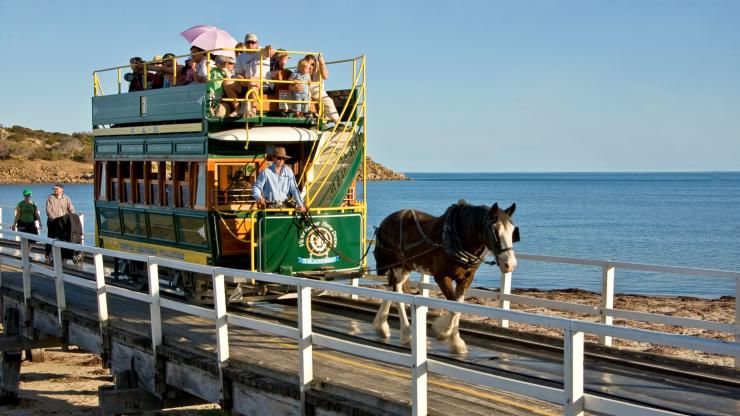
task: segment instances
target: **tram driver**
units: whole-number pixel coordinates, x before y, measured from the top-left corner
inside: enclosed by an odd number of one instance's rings
[[[292,197],[296,208],[301,212],[305,212],[306,208],[304,204],[296,183],[295,177],[290,167],[285,165],[285,161],[291,157],[287,155],[284,147],[277,146],[269,156],[273,163],[267,168],[260,172],[253,186],[252,193],[259,208],[281,208],[290,206],[289,197]]]

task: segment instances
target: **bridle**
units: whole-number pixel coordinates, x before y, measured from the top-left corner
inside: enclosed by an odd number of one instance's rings
[[[496,231],[494,226],[497,221],[489,217],[485,219],[484,232],[482,239],[483,241],[487,241],[487,247],[492,247],[494,256],[497,260],[498,256],[506,252],[513,251],[513,243],[520,242],[519,227],[515,227],[512,236],[512,246],[504,248],[497,232]]]

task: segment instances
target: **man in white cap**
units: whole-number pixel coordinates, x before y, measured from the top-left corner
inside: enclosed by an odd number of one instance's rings
[[[285,148],[278,145],[270,155],[272,162],[271,166],[261,171],[258,176],[253,186],[252,192],[258,206],[262,208],[280,208],[285,206],[285,202],[292,196],[296,207],[300,212],[305,212],[306,208],[304,204],[296,183],[295,177],[290,167],[285,165],[285,161],[291,157],[286,154]]]
[[[266,79],[270,69],[270,58],[276,53],[270,44],[260,50],[259,41],[257,35],[253,33],[246,33],[244,41],[247,49],[259,49],[259,51],[242,53],[236,58],[235,73],[234,78],[251,80],[247,82],[241,82],[237,81],[230,85],[225,86],[224,92],[227,97],[232,98],[244,98],[248,89],[255,89],[260,87],[259,82],[260,76]]]
[[[62,220],[66,214],[70,214],[75,213],[75,209],[69,197],[64,194],[64,188],[62,184],[57,184],[53,186],[53,193],[49,195],[46,202],[47,224],[47,237],[56,239],[60,237],[63,232],[63,225]],[[50,258],[51,252],[51,244],[46,244],[46,250],[47,262]]]

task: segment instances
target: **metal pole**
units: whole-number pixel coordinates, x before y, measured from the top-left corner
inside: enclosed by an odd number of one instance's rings
[[[506,310],[510,309],[510,301],[506,299],[506,295],[511,294],[511,273],[501,273],[500,287],[499,298],[499,308]],[[509,321],[505,319],[500,319],[500,326],[503,328],[508,328],[509,324]]]
[[[103,335],[103,329],[107,326],[109,317],[108,315],[107,298],[107,293],[105,285],[105,281],[103,257],[102,254],[97,253],[93,255],[94,260],[97,294],[98,314],[99,324],[100,322],[101,338]]]
[[[428,379],[426,322],[428,306],[413,305],[412,332],[412,415],[417,416],[427,415],[427,384]]]
[[[613,309],[614,303],[614,288],[615,268],[608,264],[605,264],[602,268],[602,293],[600,313],[601,317],[601,322],[607,325],[612,325],[613,318],[610,314],[610,310]],[[599,337],[601,345],[612,346],[612,336],[600,335]]]
[[[564,387],[565,399],[563,413],[568,416],[582,416],[584,413],[584,395],[583,386],[584,376],[583,372],[584,350],[584,333],[574,330],[570,327],[565,329],[564,338]]]
[[[63,314],[66,309],[66,301],[63,270],[63,261],[61,248],[56,245],[52,246],[53,264],[55,275],[55,282],[56,296],[58,313],[58,317],[60,328],[63,323]]]
[[[298,296],[298,324],[299,338],[298,343],[299,351],[300,381],[300,398],[301,414],[304,415],[308,414],[306,406],[306,394],[313,379],[312,354],[311,294],[311,288],[299,284],[297,288]]]
[[[30,262],[30,245],[28,239],[24,237],[21,237],[21,245],[22,267],[22,279],[23,283],[24,303],[25,306],[28,307],[30,303],[31,295],[31,285]]]
[[[148,261],[148,281],[150,300],[150,314],[152,341],[152,352],[154,357],[156,358],[158,348],[162,343],[162,329],[159,285],[158,268],[158,264],[155,263],[153,258],[150,257]]]
[[[223,274],[218,274],[214,271],[212,276],[213,282],[213,293],[214,301],[215,321],[217,340],[217,354],[219,373],[219,377],[221,385],[221,396],[222,406],[228,406],[226,403],[231,396],[231,392],[227,391],[227,387],[224,382],[224,369],[229,358],[229,346],[227,317],[227,306],[224,276]]]

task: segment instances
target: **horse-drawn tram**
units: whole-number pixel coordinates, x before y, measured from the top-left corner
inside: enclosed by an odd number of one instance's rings
[[[244,85],[245,93],[233,98],[214,93],[213,70],[206,82],[191,82],[183,86],[177,59],[189,55],[148,62],[132,62],[130,74],[128,65],[93,72],[92,125],[94,134],[96,243],[103,248],[153,255],[202,264],[284,274],[325,278],[356,277],[364,264],[363,252],[366,245],[364,188],[358,193],[358,177],[365,170],[366,122],[365,56],[325,63],[332,69],[332,78],[347,81],[342,90],[325,91],[321,76],[317,81],[290,80],[285,77],[271,77],[260,69],[257,77],[250,79],[225,78],[220,87]],[[263,207],[252,192],[261,171],[269,168],[276,153],[286,157],[285,166],[293,170],[300,198],[310,210],[301,213],[299,201],[278,201]],[[199,302],[207,297],[211,277],[161,268],[160,280],[175,290]],[[118,261],[115,275],[133,282],[146,282],[146,265]],[[229,50],[200,51],[207,67],[235,53],[268,53],[264,50]],[[152,81],[165,72],[174,86],[154,89]],[[305,99],[296,99],[292,92],[297,84],[313,92]],[[138,83],[140,87],[126,93],[123,79]],[[337,110],[325,118],[327,98],[332,100]],[[279,50],[280,56],[303,56],[309,53]],[[305,105],[303,114],[287,112],[296,105]],[[264,293],[267,288],[254,284],[251,293]],[[239,292],[251,294],[246,285]],[[113,85],[115,93],[103,91]],[[226,114],[225,108],[234,109],[233,114]]]

